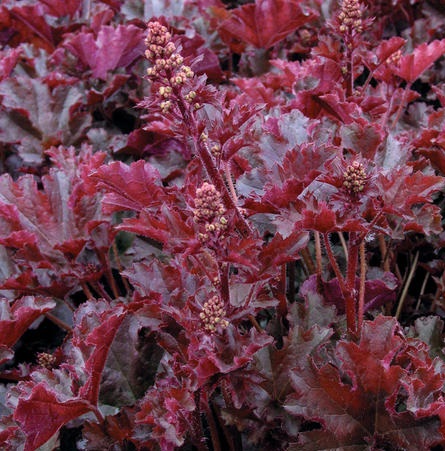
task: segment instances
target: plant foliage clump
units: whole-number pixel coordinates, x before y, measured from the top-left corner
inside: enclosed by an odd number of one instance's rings
[[[4,0],[0,7],[0,448],[7,451],[64,450],[352,450],[438,450],[445,447],[444,261],[445,111],[445,17],[441,1],[376,1],[358,0],[152,1]]]

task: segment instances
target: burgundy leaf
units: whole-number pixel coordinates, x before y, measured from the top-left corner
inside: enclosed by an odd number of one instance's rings
[[[27,437],[24,451],[33,451],[45,443],[65,424],[90,410],[90,405],[85,400],[74,399],[62,400],[58,398],[55,390],[50,389],[48,385],[42,383],[34,385],[28,394],[21,397],[14,414],[14,418],[21,426]]]
[[[415,48],[411,54],[402,56],[397,69],[396,70],[396,74],[411,84],[427,69],[440,57],[445,53],[445,39],[439,40],[435,40],[428,44],[424,43]]]
[[[253,4],[243,5],[232,11],[230,18],[224,21],[220,26],[220,33],[224,39],[234,38],[253,45],[258,48],[269,48],[306,23],[312,21],[316,16],[315,12],[306,8],[300,4],[302,2],[295,0],[290,1],[280,0],[258,0]]]
[[[378,189],[381,194],[384,204],[383,211],[388,214],[394,214],[405,219],[406,228],[426,233],[438,232],[440,228],[437,208],[431,205],[424,205],[419,209],[418,204],[424,203],[428,203],[432,201],[432,195],[443,187],[445,182],[442,177],[430,175],[426,175],[420,172],[411,173],[411,169],[405,166],[393,171],[389,174],[379,174],[375,182]]]
[[[127,312],[121,307],[110,308],[104,301],[95,305],[89,303],[85,304],[77,311],[75,320],[77,325],[76,332],[72,340],[73,344],[82,352],[84,361],[84,368],[87,378],[86,382],[79,391],[79,398],[86,400],[92,405],[96,406],[99,398],[99,388],[102,372],[104,368],[109,350],[117,331],[125,317]]]
[[[5,79],[9,77],[16,64],[18,60],[21,55],[22,51],[19,47],[14,49],[10,49],[6,51],[0,51],[0,82]]]
[[[27,296],[17,299],[10,307],[10,301],[4,298],[0,300],[0,344],[9,347],[13,346],[32,323],[39,317],[46,312],[54,308],[57,304],[48,298]]]
[[[78,263],[74,261],[88,247],[96,251],[96,255],[90,255],[88,263],[99,265],[105,262],[104,255],[108,250],[114,234],[109,229],[108,219],[101,213],[100,196],[89,188],[86,174],[100,165],[105,155],[99,153],[93,156],[90,149],[85,148],[76,156],[73,149],[66,149],[61,147],[52,149],[49,153],[56,166],[46,176],[42,177],[42,186],[40,190],[35,179],[30,175],[23,176],[15,182],[7,174],[0,178],[0,219],[2,226],[0,241],[8,251],[10,260],[9,271],[3,276],[9,280],[2,285],[6,288],[22,290],[26,292],[47,293],[63,297],[63,291],[67,292],[78,283],[79,273],[73,274],[70,268],[74,269]],[[56,271],[60,271],[58,278],[54,277]],[[20,266],[14,266],[13,262],[20,262]]]
[[[42,156],[42,149],[61,144],[68,146],[78,141],[85,133],[91,122],[91,118],[88,112],[82,111],[81,107],[86,101],[80,85],[59,85],[52,90],[41,80],[21,76],[14,78],[7,79],[0,83],[0,96],[3,96],[2,107],[5,111],[0,116],[0,139],[4,142],[19,145],[19,153],[24,160],[29,163],[40,163]]]
[[[395,319],[381,316],[372,322],[364,322],[360,343],[340,341],[336,347],[337,364],[325,363],[317,364],[317,358],[309,358],[307,364],[301,363],[291,374],[291,382],[296,392],[289,396],[285,407],[291,413],[319,423],[321,428],[300,434],[298,445],[310,450],[320,449],[321,444],[327,448],[354,446],[363,446],[367,441],[382,446],[386,443],[396,443],[401,447],[412,445],[420,449],[426,449],[439,443],[442,439],[434,412],[444,404],[439,392],[440,382],[444,379],[443,366],[438,360],[433,364],[430,358],[423,352],[422,344],[418,347],[411,347],[398,329]],[[396,400],[406,382],[416,394],[408,395],[408,400],[415,396],[421,398],[428,413],[420,414],[410,407],[394,409]],[[422,384],[414,383],[424,372],[429,375]],[[405,359],[417,361],[414,368],[406,368]],[[433,395],[425,399],[426,390]]]
[[[136,417],[137,423],[147,424],[152,427],[151,436],[156,439],[163,450],[168,451],[173,451],[183,444],[188,433],[193,433],[193,428],[196,426],[194,421],[195,417],[194,413],[197,407],[195,401],[196,384],[192,379],[182,381],[172,377],[169,377],[158,381],[153,388],[148,391],[142,403],[141,408]],[[169,418],[169,421],[164,421],[164,418]]]
[[[186,219],[178,212],[174,210],[169,210],[164,204],[159,211],[160,215],[156,215],[145,210],[141,212],[138,218],[125,219],[117,228],[120,230],[125,230],[154,240],[164,244],[166,249],[178,251],[188,248],[195,248],[199,246],[195,231],[190,225],[186,223]]]
[[[61,2],[57,0],[40,0],[40,3],[42,3],[49,14],[56,17],[61,17],[68,16],[73,17],[77,11],[78,11],[82,4],[82,0],[68,0]]]
[[[399,50],[407,42],[402,37],[394,36],[387,40],[380,42],[377,47],[372,50],[369,54],[366,62],[372,70],[374,70],[387,61],[389,57]]]
[[[108,213],[123,210],[129,210],[140,211],[154,207],[159,207],[165,200],[166,196],[162,187],[162,182],[158,171],[151,165],[141,160],[128,166],[120,162],[114,162],[107,166],[103,166],[96,171],[92,173],[91,177],[97,184],[101,188],[105,188],[106,194],[103,204],[104,210]]]
[[[82,63],[91,69],[93,77],[106,80],[108,72],[121,68],[125,68],[142,55],[144,47],[143,40],[143,31],[139,28],[131,24],[129,25],[120,25],[115,28],[110,26],[103,25],[98,32],[96,39],[93,33],[79,33],[72,37],[65,40],[64,45],[83,62]]]
[[[55,44],[53,37],[52,29],[45,19],[44,5],[38,4],[19,5],[13,3],[13,7],[8,10],[5,8],[9,17],[9,25],[14,31],[14,38],[10,40],[9,45],[16,46],[22,42],[28,42],[49,52],[53,52]]]

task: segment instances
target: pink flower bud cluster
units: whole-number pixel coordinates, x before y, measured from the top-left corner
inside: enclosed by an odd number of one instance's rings
[[[41,366],[45,368],[50,369],[54,368],[56,365],[57,360],[56,357],[48,353],[44,352],[41,352],[37,354],[37,363]]]
[[[391,55],[389,56],[386,62],[389,64],[393,64],[397,66],[399,65],[400,60],[402,56],[402,52],[401,49],[399,49]]]
[[[361,192],[364,188],[368,177],[365,171],[363,164],[355,160],[353,163],[349,165],[343,175],[344,178],[343,185],[350,194],[357,194]]]
[[[227,227],[227,220],[224,216],[226,210],[223,204],[220,193],[217,190],[214,185],[204,182],[202,186],[197,189],[194,201],[195,205],[194,214],[194,219],[196,223],[204,224],[205,233],[200,233],[200,238],[203,242],[209,239],[209,234],[216,236]]]
[[[165,113],[172,107],[172,98],[174,94],[174,89],[178,89],[185,85],[187,81],[194,77],[194,73],[189,66],[185,65],[183,57],[179,53],[175,44],[172,40],[172,35],[165,26],[155,20],[147,24],[148,31],[145,40],[146,49],[145,54],[146,59],[152,64],[147,70],[148,77],[162,82],[163,85],[159,88],[158,94],[161,100],[160,105],[161,111]],[[196,96],[196,91],[190,91],[184,97],[187,102],[192,103]],[[196,110],[200,105],[196,102],[194,106]]]
[[[223,302],[216,294],[206,302],[205,302],[199,315],[202,322],[204,330],[208,333],[213,334],[218,331],[219,332],[228,327],[229,323],[227,319],[225,319],[226,313]]]
[[[354,33],[361,33],[363,30],[362,16],[362,12],[361,5],[359,0],[343,0],[341,4],[341,9],[338,17],[340,24],[340,31],[343,33],[353,34]]]

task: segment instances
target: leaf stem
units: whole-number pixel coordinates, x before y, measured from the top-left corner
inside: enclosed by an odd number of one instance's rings
[[[257,321],[255,317],[251,314],[249,314],[248,317],[250,321],[257,331],[261,333],[263,330]]]
[[[62,320],[51,313],[50,312],[46,312],[44,315],[46,318],[62,329],[70,333],[73,331],[72,327]]]
[[[116,299],[120,296],[118,288],[112,272],[111,263],[109,258],[107,255],[106,269],[105,273],[108,282],[112,291],[114,298]]]
[[[303,260],[309,274],[315,274],[316,270],[316,268],[313,261],[309,251],[307,247],[304,248],[300,250],[300,254]]]
[[[390,129],[394,129],[396,125],[399,120],[404,106],[406,102],[406,100],[412,84],[408,83],[404,90],[404,91],[397,110],[396,115],[391,125]]]
[[[378,235],[378,241],[381,257],[381,261],[380,266],[381,266],[383,270],[388,272],[390,271],[389,260],[388,261],[389,251],[388,247],[386,244],[384,236],[381,232]]]
[[[323,238],[324,236],[324,240],[326,251],[329,261],[336,276],[341,289],[343,296],[347,292],[347,288],[345,284],[345,281],[332,250],[329,240],[329,235],[328,233],[324,233]]]
[[[428,272],[426,272],[421,288],[418,297],[418,299],[415,310],[416,312],[419,310],[422,298],[423,295],[428,281],[429,279],[430,273]]]
[[[219,264],[220,270],[220,285],[221,283],[220,292],[220,296],[224,303],[228,305],[230,302],[229,279],[229,264],[226,262],[224,262]]]
[[[131,289],[127,279],[126,277],[122,275],[123,269],[119,256],[119,254],[117,246],[115,239],[112,243],[112,247],[111,248],[113,252],[115,261],[123,284],[127,294],[131,294]]]
[[[407,278],[404,285],[399,301],[395,316],[396,319],[399,319],[403,306],[408,290],[415,272],[417,268],[417,266],[419,255],[419,251],[417,251],[412,264]]]
[[[94,300],[95,298],[95,297],[88,286],[89,285],[85,282],[80,282],[82,289],[89,300]]]
[[[105,420],[104,416],[102,414],[97,406],[92,406],[92,410],[97,419],[99,423],[103,424]]]
[[[287,306],[286,287],[286,264],[282,264],[280,269],[280,273],[278,285],[278,300],[279,302],[277,310],[278,316],[285,320],[288,310]]]
[[[341,243],[344,253],[346,261],[347,263],[348,257],[347,244],[345,239],[344,236],[343,232],[339,231],[338,234],[339,239]]]

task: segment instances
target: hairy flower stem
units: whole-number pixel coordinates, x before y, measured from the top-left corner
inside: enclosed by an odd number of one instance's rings
[[[320,232],[316,231],[314,233],[315,244],[316,264],[316,270],[317,276],[321,277],[322,271],[322,252],[321,247]]]
[[[194,392],[194,397],[196,408],[193,413],[191,422],[190,427],[191,431],[190,431],[193,441],[193,443],[198,451],[209,451],[208,447],[204,440],[204,433],[201,421],[201,407],[200,409],[201,401],[201,389],[199,389]]]
[[[352,335],[356,335],[357,331],[357,322],[356,305],[357,299],[355,287],[356,274],[357,270],[359,251],[358,234],[354,232],[351,232],[349,237],[348,250],[348,259],[346,279],[346,288],[347,292],[346,301],[347,326],[349,331]]]
[[[356,336],[357,328],[356,324],[357,322],[356,301],[355,290],[355,276],[357,267],[358,255],[358,247],[355,243],[351,245],[352,237],[350,237],[348,252],[348,262],[346,280],[344,279],[332,250],[329,240],[329,236],[326,232],[324,235],[324,239],[327,256],[337,278],[345,303],[346,318],[348,331],[352,336]]]
[[[316,270],[312,257],[307,247],[306,247],[302,249],[301,248],[300,254],[303,260],[309,274],[315,274]]]
[[[362,241],[359,246],[360,268],[360,278],[359,293],[357,318],[357,335],[360,336],[363,321],[364,317],[364,305],[365,289],[366,267],[365,242],[366,241]]]
[[[223,162],[224,167],[224,171],[226,179],[228,185],[230,190],[231,196],[235,203],[237,203],[238,199],[236,191],[233,183],[232,176],[230,169],[230,166],[228,161]]]
[[[210,433],[211,446],[214,451],[222,451],[222,450],[219,438],[218,429],[215,419],[213,411],[211,402],[205,404],[205,415]]]
[[[219,192],[222,198],[225,208],[229,211],[235,212],[236,218],[236,226],[241,235],[246,237],[252,234],[252,231],[249,225],[241,213],[230,193],[225,183],[222,175],[214,163],[211,153],[202,143],[199,137],[200,135],[197,123],[194,115],[190,113],[184,101],[179,96],[178,106],[182,114],[184,123],[188,125],[189,134],[192,138],[195,154],[198,155],[205,169],[210,180]]]
[[[353,96],[352,95],[354,91],[354,82],[353,69],[354,71],[353,62],[353,51],[350,47],[352,46],[352,43],[347,42],[347,52],[346,57],[347,61],[346,88],[346,93],[347,97]]]
[[[242,442],[240,434],[234,426],[230,425],[226,425],[224,421],[222,421],[222,416],[220,412],[219,417],[221,426],[226,440],[228,445],[229,451],[243,451]],[[227,381],[223,379],[220,382],[221,391],[226,407],[230,410],[235,409],[235,408]]]
[[[324,241],[327,255],[330,263],[339,283],[341,291],[344,296],[347,291],[347,287],[346,287],[344,279],[332,250],[329,239],[329,235],[328,233],[324,233],[323,238],[324,236]]]

